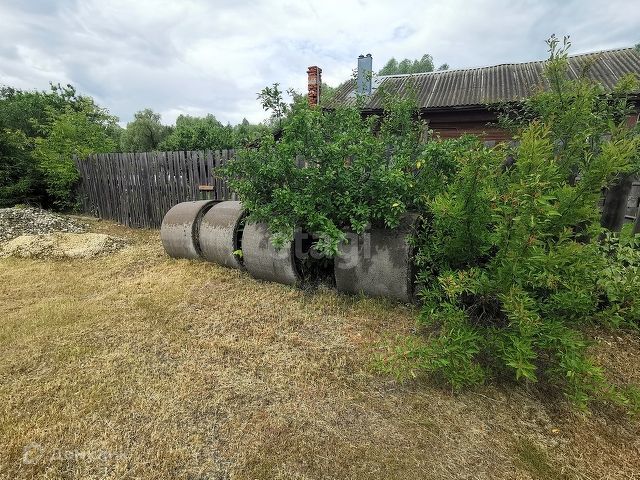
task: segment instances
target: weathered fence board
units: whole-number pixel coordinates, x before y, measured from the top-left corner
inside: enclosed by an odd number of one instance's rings
[[[197,200],[200,195],[199,186],[210,186],[214,200],[223,200],[236,198],[224,181],[216,173],[216,169],[222,166],[235,155],[233,150],[220,151],[152,152],[96,154],[76,161],[81,180],[79,189],[81,204],[85,213],[116,221],[127,226],[146,228],[156,228],[160,226],[164,214],[175,204],[186,201]]]

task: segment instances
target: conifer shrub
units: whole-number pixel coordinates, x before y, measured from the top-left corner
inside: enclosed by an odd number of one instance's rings
[[[556,385],[579,407],[585,409],[591,400],[600,399],[638,409],[638,393],[634,387],[609,384],[604,373],[588,356],[584,327],[595,323],[638,330],[640,301],[637,275],[640,256],[637,240],[606,233],[600,228],[598,202],[604,189],[622,175],[638,171],[639,136],[626,125],[626,92],[634,88],[631,80],[626,78],[612,94],[583,78],[568,80],[566,50],[553,37],[549,43],[551,56],[545,72],[551,87],[530,99],[518,115],[506,118],[516,133],[517,146],[502,145],[491,150],[480,148],[470,149],[460,156],[446,186],[427,201],[423,213],[429,220],[422,235],[416,239],[422,305],[420,324],[431,327],[428,341],[399,346],[382,366],[397,373],[426,371],[457,389],[504,375],[523,382],[543,381]]]

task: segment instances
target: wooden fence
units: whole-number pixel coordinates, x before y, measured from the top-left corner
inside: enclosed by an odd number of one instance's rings
[[[172,206],[180,202],[208,198],[223,200],[235,198],[224,181],[216,175],[216,169],[226,163],[234,154],[233,150],[216,151],[156,152],[95,154],[85,159],[75,159],[81,179],[79,192],[84,212],[105,219],[110,219],[130,227],[156,228],[160,226],[164,215]]]
[[[236,199],[225,183],[216,173],[216,169],[235,156],[233,150],[215,151],[192,151],[95,154],[85,159],[75,159],[81,179],[79,192],[84,212],[105,219],[110,219],[130,227],[156,228],[160,226],[164,215],[171,207],[180,202],[208,198],[219,200]],[[634,182],[627,200],[625,221],[634,221],[640,210],[640,178]],[[298,158],[298,166],[305,167],[305,162]]]

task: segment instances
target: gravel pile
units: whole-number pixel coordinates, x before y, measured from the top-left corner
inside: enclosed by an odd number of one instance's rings
[[[5,242],[22,235],[34,235],[47,234],[55,232],[80,233],[87,231],[87,225],[71,218],[44,210],[30,207],[19,208],[18,206],[13,208],[4,208],[0,209],[0,242]]]

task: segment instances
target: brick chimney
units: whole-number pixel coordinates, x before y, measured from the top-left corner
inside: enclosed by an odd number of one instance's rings
[[[308,101],[310,106],[314,106],[318,105],[320,99],[321,87],[321,77],[322,69],[317,66],[310,66],[307,71],[308,77]]]

